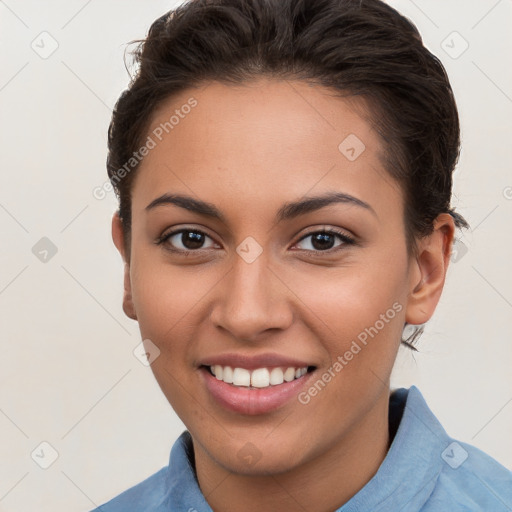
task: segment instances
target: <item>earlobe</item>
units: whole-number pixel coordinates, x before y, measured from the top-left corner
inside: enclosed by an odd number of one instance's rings
[[[132,297],[130,270],[130,265],[125,249],[124,236],[122,222],[119,216],[119,211],[116,211],[112,218],[112,238],[115,245],[122,257],[124,264],[124,282],[123,305],[123,310],[126,315],[133,320],[137,320],[137,317]]]
[[[130,269],[130,265],[127,263],[125,263],[124,274],[124,283],[123,306],[123,310],[126,315],[133,320],[137,320],[137,317],[132,297],[131,286]]]
[[[406,312],[406,321],[410,324],[417,325],[426,323],[433,315],[443,289],[450,260],[450,256],[455,232],[455,225],[452,217],[448,214],[440,214],[434,222],[434,229],[432,233],[419,241],[417,257],[412,267],[409,297]]]

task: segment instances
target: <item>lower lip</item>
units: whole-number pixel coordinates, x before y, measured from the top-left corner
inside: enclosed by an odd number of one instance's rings
[[[283,384],[271,386],[264,388],[256,388],[240,387],[229,384],[217,379],[207,368],[203,367],[200,370],[208,390],[215,400],[222,406],[227,409],[241,414],[252,415],[256,415],[268,413],[276,410],[283,406],[296,397],[301,389],[313,374],[309,372],[303,376],[290,382],[284,382]]]

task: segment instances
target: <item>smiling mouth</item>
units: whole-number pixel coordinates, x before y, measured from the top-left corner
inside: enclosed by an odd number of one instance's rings
[[[305,375],[314,371],[317,368],[313,366],[297,367],[278,367],[268,368],[264,367],[251,370],[239,367],[215,365],[213,366],[203,366],[218,380],[236,387],[242,387],[248,389],[261,389],[279,385],[299,379]]]

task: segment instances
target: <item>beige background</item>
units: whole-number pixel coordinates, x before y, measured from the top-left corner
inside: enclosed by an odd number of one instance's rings
[[[110,238],[110,217],[117,205],[112,193],[102,200],[93,198],[93,189],[105,182],[106,133],[113,104],[128,81],[122,58],[125,42],[144,36],[152,21],[174,5],[168,1],[70,0],[36,1],[0,0],[0,170],[0,228],[2,236],[0,259],[0,315],[1,333],[0,382],[0,511],[87,511],[143,479],[167,463],[170,448],[183,427],[163,397],[151,373],[131,353],[140,341],[137,324],[122,315],[122,264]],[[422,339],[420,355],[404,351],[397,362],[392,383],[397,386],[417,385],[451,436],[478,446],[512,469],[512,375],[512,289],[510,220],[512,215],[511,130],[512,103],[511,32],[511,0],[398,0],[390,2],[417,24],[428,47],[442,59],[451,78],[460,109],[464,148],[456,176],[454,203],[472,225],[449,272],[444,296]],[[59,457],[45,470],[39,466],[51,463],[54,449]]]

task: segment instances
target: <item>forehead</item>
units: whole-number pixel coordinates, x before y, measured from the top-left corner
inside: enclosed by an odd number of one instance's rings
[[[152,139],[154,146],[144,158],[138,169],[133,191],[133,210],[142,209],[158,195],[171,192],[180,192],[228,206],[234,206],[237,198],[246,203],[248,199],[265,200],[268,206],[309,194],[330,190],[338,190],[358,197],[378,208],[385,209],[385,197],[395,201],[400,193],[397,185],[383,168],[383,144],[365,114],[367,110],[361,99],[339,97],[330,89],[297,81],[261,79],[241,85],[235,85],[210,82],[199,88],[188,89],[164,101],[152,117],[147,136]]]

